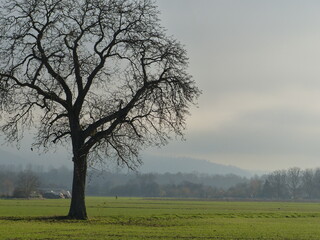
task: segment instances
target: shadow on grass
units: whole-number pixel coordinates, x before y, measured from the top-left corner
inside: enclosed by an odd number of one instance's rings
[[[23,217],[19,216],[2,216],[1,215],[0,220],[13,221],[31,221],[50,222],[74,222],[85,221],[83,220],[78,220],[72,219],[67,216],[34,216],[36,217],[26,216]]]

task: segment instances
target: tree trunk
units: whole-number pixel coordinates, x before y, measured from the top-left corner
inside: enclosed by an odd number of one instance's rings
[[[87,161],[86,156],[81,156],[83,157],[75,158],[75,156],[73,160],[74,162],[73,183],[72,188],[72,196],[70,208],[69,212],[68,217],[72,219],[78,219],[83,220],[87,219],[87,215],[85,201],[85,187],[86,181],[87,165]]]

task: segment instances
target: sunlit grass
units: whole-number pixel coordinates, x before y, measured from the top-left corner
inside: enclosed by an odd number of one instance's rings
[[[67,214],[70,200],[0,200],[0,239],[92,239],[231,239],[319,239],[320,233],[320,203],[253,202],[232,202],[200,201],[164,199],[120,198],[105,198],[87,197],[87,203],[88,213],[91,218],[87,221],[68,220],[61,217]]]

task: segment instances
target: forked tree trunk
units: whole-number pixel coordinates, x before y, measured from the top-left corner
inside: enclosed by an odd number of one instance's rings
[[[71,203],[69,212],[68,217],[74,219],[78,219],[83,220],[87,219],[87,215],[85,201],[85,187],[86,181],[87,165],[87,161],[86,156],[83,156],[79,158],[78,159],[74,158],[74,170],[73,175],[72,196]]]

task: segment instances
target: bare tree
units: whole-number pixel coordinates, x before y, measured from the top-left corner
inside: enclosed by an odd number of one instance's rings
[[[287,175],[286,179],[288,187],[288,189],[290,193],[292,198],[295,199],[297,198],[299,189],[301,185],[301,169],[297,167],[294,167],[287,170]]]
[[[14,189],[13,196],[18,197],[23,197],[25,198],[30,196],[33,191],[37,190],[40,184],[38,176],[37,176],[30,170],[26,170],[24,171],[19,173],[17,177],[16,188]]]
[[[173,135],[182,136],[185,125],[185,120],[188,110],[200,93],[193,80],[186,70],[188,64],[185,50],[174,38],[166,36],[165,30],[159,25],[158,11],[153,0],[8,0],[0,9],[0,82],[10,98],[10,104],[5,104],[4,115],[6,121],[2,128],[9,140],[14,141],[21,139],[24,129],[35,127],[37,131],[34,146],[48,148],[55,144],[64,144],[71,142],[74,168],[72,199],[68,217],[86,220],[85,193],[86,173],[89,160],[100,158],[115,159],[119,164],[134,168],[141,163],[138,154],[142,147],[165,144]]]
[[[268,175],[266,180],[268,181],[269,187],[272,193],[272,195],[278,199],[284,198],[286,195],[287,190],[286,185],[286,171],[284,170],[277,170]]]
[[[320,168],[316,168],[315,170],[314,168],[313,181],[313,187],[314,191],[313,193],[316,198],[319,198],[320,196]]]
[[[316,194],[314,180],[315,171],[312,169],[307,169],[302,172],[301,180],[301,184],[304,191],[306,195],[306,197],[311,199],[312,198],[317,195]]]

